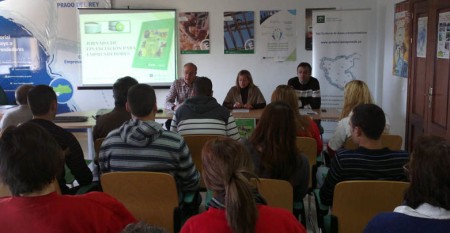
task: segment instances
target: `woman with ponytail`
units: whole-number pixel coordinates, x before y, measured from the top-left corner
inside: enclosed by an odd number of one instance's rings
[[[244,147],[240,143],[228,138],[221,138],[208,141],[202,149],[203,178],[208,189],[213,191],[213,198],[210,203],[210,208],[205,212],[189,219],[182,228],[181,233],[187,233],[192,232],[201,233],[205,232],[226,233],[237,233],[282,232],[304,233],[306,232],[304,228],[294,216],[293,214],[285,210],[266,206],[266,202],[258,193],[254,183],[249,179],[257,178],[253,172],[253,166],[250,156]]]

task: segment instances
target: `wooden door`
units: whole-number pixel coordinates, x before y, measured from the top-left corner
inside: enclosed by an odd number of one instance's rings
[[[446,32],[442,33],[438,30],[443,27],[439,25],[439,16],[450,11],[450,0],[429,0],[425,1],[413,0],[411,4],[412,18],[413,16],[412,31],[411,62],[410,69],[408,99],[407,142],[407,148],[411,150],[417,137],[423,134],[430,135],[436,135],[444,137],[450,140],[450,80],[450,59],[444,58],[438,58],[437,53],[438,40],[442,40],[438,37],[444,35],[446,38],[450,30],[449,25],[445,27]],[[421,17],[427,17],[427,34],[426,57],[418,57],[417,50],[418,22]],[[450,44],[450,35],[447,44]]]

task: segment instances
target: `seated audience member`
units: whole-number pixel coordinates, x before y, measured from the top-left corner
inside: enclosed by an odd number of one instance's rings
[[[125,106],[127,99],[128,88],[139,83],[132,77],[126,76],[127,77],[120,78],[114,83],[113,88],[113,95],[115,103],[114,109],[110,112],[100,116],[96,120],[96,124],[93,130],[93,140],[106,137],[109,132],[121,126],[127,120],[131,119],[131,114],[126,110]]]
[[[374,104],[370,91],[367,85],[363,81],[359,80],[352,80],[345,85],[344,92],[344,106],[341,113],[340,119],[338,123],[335,131],[333,135],[330,139],[328,143],[328,151],[331,156],[334,156],[335,152],[343,146],[345,142],[351,135],[349,123],[351,115],[352,109],[357,106],[361,104]],[[384,132],[389,133],[390,124],[389,119],[386,115],[385,117],[386,123]]]
[[[91,171],[87,165],[84,159],[83,151],[79,143],[73,134],[69,132],[52,122],[55,118],[57,110],[57,98],[53,89],[46,85],[38,85],[29,90],[28,95],[28,103],[33,114],[33,118],[30,122],[37,124],[45,128],[55,139],[65,153],[65,163],[80,186],[90,185],[92,182],[93,176]],[[64,172],[59,174],[58,181],[63,194],[73,194],[77,191],[78,187],[70,189],[66,186],[65,176]]]
[[[29,90],[34,86],[30,84],[26,84],[18,87],[15,92],[15,96],[16,102],[19,106],[10,110],[5,113],[1,119],[0,124],[0,129],[4,129],[9,126],[16,126],[21,123],[31,120],[33,116],[30,109],[28,105],[27,94]]]
[[[228,138],[221,137],[207,142],[202,150],[203,178],[208,189],[213,192],[213,198],[210,202],[210,207],[207,211],[188,219],[182,228],[180,233],[187,233],[191,232],[200,233],[212,232],[221,233],[228,233],[232,232],[237,233],[258,233],[263,232],[268,233],[275,232],[280,233],[287,232],[291,233],[298,232],[306,232],[304,228],[292,214],[284,209],[268,207],[264,199],[259,195],[255,186],[249,178],[256,178],[256,176],[252,171],[252,163],[249,155],[245,149],[240,143]]]
[[[208,134],[226,136],[236,140],[241,139],[233,116],[228,109],[217,103],[216,99],[212,96],[213,92],[212,87],[212,83],[210,79],[206,77],[199,77],[195,79],[193,86],[193,92],[194,96],[186,100],[182,106],[178,108],[173,117],[170,131],[177,132],[182,135],[201,134]]]
[[[305,108],[320,109],[321,104],[320,87],[319,81],[315,78],[311,76],[312,68],[310,64],[305,62],[301,62],[297,67],[297,77],[294,77],[288,80],[288,85],[293,87],[297,92],[298,97],[301,102],[300,107]]]
[[[165,172],[174,176],[181,196],[181,192],[194,192],[198,190],[199,182],[199,174],[192,160],[189,150],[181,136],[175,133],[164,130],[161,125],[155,121],[155,115],[157,110],[155,93],[153,88],[146,84],[137,84],[129,89],[126,106],[127,110],[131,112],[132,119],[126,122],[120,127],[110,132],[103,142],[99,154],[99,165],[102,172],[139,171],[144,171]]]
[[[266,107],[266,102],[263,95],[258,87],[254,85],[252,77],[249,71],[245,70],[241,70],[238,74],[236,81],[236,85],[229,90],[222,105],[230,109],[238,108],[253,109],[258,109]]]
[[[312,119],[311,117],[307,116],[302,116],[299,110],[297,98],[294,90],[292,87],[285,85],[279,85],[272,94],[271,102],[280,101],[286,102],[290,106],[294,112],[296,121],[297,129],[297,137],[306,137],[315,138],[317,145],[317,154],[321,153],[323,149],[323,143],[321,138],[319,129],[316,123]]]
[[[385,127],[385,115],[382,109],[376,105],[372,104],[363,104],[353,108],[353,113],[350,119],[351,137],[355,144],[359,145],[359,148],[355,150],[339,150],[335,157],[332,159],[330,169],[320,190],[320,198],[323,204],[328,205],[332,205],[333,194],[335,185],[341,181],[354,180],[395,180],[402,181],[406,180],[406,176],[403,170],[403,166],[408,162],[409,156],[406,151],[392,151],[382,145],[381,136]]]
[[[264,110],[259,121],[257,126],[251,136],[249,140],[243,139],[242,142],[250,153],[254,164],[256,174],[260,177],[264,178],[279,179],[288,181],[292,184],[294,192],[294,201],[301,201],[307,193],[309,182],[309,176],[310,172],[308,158],[299,151],[296,145],[296,136],[295,117],[289,105],[284,102],[271,102]]]
[[[435,136],[423,136],[416,144],[409,163],[404,167],[409,176],[410,184],[405,194],[405,198],[404,205],[398,207],[391,213],[382,213],[373,218],[367,226],[364,233],[379,233],[383,232],[398,233],[408,232],[409,233],[421,232],[440,233],[447,233],[450,229],[450,177],[448,173],[450,169],[450,143],[443,138]]]
[[[1,181],[8,186],[13,196],[0,198],[0,218],[1,232],[27,233],[32,232],[38,233],[59,232],[73,233],[86,232],[120,232],[127,224],[137,221],[122,204],[109,195],[98,192],[92,192],[87,194],[70,196],[57,194],[53,182],[62,171],[64,163],[64,152],[52,136],[42,126],[28,122],[17,127],[13,126],[6,129],[0,138],[0,173]]]

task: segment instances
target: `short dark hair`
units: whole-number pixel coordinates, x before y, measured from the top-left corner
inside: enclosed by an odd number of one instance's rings
[[[57,96],[52,87],[45,85],[37,85],[29,90],[28,93],[28,103],[33,114],[35,116],[43,115],[48,113],[50,109],[52,102],[57,100]]]
[[[127,101],[127,95],[129,88],[139,83],[133,78],[129,76],[125,76],[116,80],[116,81],[113,85],[113,94],[115,101],[115,106],[120,107],[126,106],[125,105]]]
[[[378,140],[381,136],[384,130],[386,121],[384,112],[380,107],[374,104],[360,104],[353,109],[353,114],[350,120],[353,127],[359,127],[362,131],[369,139]]]
[[[307,68],[309,71],[310,74],[312,72],[312,68],[310,64],[306,62],[304,62],[300,63],[297,67],[297,71],[300,67]]]
[[[194,81],[193,86],[193,90],[196,96],[212,96],[212,83],[210,79],[206,77],[197,77]]]
[[[138,84],[133,86],[129,89],[127,99],[128,105],[133,115],[139,117],[145,117],[151,113],[156,103],[156,97],[154,89],[150,85],[146,84]]]
[[[24,105],[28,104],[27,96],[28,92],[32,87],[33,89],[33,85],[29,84],[25,84],[20,86],[16,89],[15,94],[16,102],[20,105]]]
[[[2,182],[8,185],[11,191],[13,196],[16,196],[41,190],[51,183],[62,170],[64,162],[63,151],[52,136],[43,127],[31,122],[27,122],[17,126],[11,126],[5,129],[0,139],[0,175]]]
[[[422,204],[425,203],[448,210],[450,210],[450,177],[448,174],[450,167],[450,142],[442,137],[434,136],[422,136],[417,140],[408,166],[410,181],[410,185],[405,194],[405,203],[412,208],[416,208]]]

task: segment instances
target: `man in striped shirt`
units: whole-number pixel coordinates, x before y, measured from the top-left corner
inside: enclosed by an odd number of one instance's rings
[[[353,114],[350,119],[351,135],[353,141],[360,146],[355,150],[339,150],[331,162],[331,166],[323,185],[320,190],[320,199],[323,204],[331,206],[333,197],[334,188],[336,184],[342,181],[353,180],[392,180],[405,181],[407,178],[402,167],[408,162],[409,158],[408,152],[404,151],[392,151],[383,146],[380,138],[385,128],[385,115],[382,109],[376,105],[372,104],[361,104],[353,109]]]
[[[226,136],[239,141],[240,136],[233,116],[228,109],[220,105],[212,95],[212,83],[210,79],[206,77],[199,77],[195,79],[193,86],[193,92],[194,96],[186,100],[184,104],[177,109],[173,117],[170,131],[177,132],[182,135],[189,135],[208,134],[215,135]]]
[[[198,190],[199,182],[199,173],[194,164],[189,150],[182,137],[175,133],[163,130],[161,124],[155,122],[155,115],[157,110],[155,93],[152,87],[146,84],[137,84],[129,89],[127,97],[126,109],[132,113],[132,119],[124,123],[121,127],[110,132],[103,142],[99,154],[99,164],[102,172],[139,171],[143,171],[164,172],[173,175],[176,181],[181,198],[181,192],[194,192]]]

